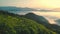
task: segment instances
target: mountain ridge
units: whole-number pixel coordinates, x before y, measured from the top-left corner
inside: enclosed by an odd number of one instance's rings
[[[1,8],[0,6],[0,10],[11,11],[37,11],[37,9],[25,7],[23,8],[24,7],[20,7],[8,6],[4,7],[6,6],[2,6]]]
[[[49,29],[50,29],[56,32],[60,33],[60,27],[59,29],[60,26],[56,25],[58,24],[50,24],[48,20],[46,20],[43,16],[39,16],[35,14],[31,13],[29,13],[25,15],[25,18],[31,19],[37,22],[39,23],[37,24],[42,24]]]
[[[0,34],[58,34],[52,30],[49,29],[44,26],[45,25],[39,24],[33,20],[22,17],[24,16],[20,17],[19,15],[15,15],[15,14],[2,11],[0,11]]]

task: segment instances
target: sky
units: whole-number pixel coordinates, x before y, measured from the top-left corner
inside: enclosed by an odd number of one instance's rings
[[[25,7],[38,8],[50,8],[51,9],[56,8],[60,8],[60,0],[0,0],[0,6],[14,6],[21,7]]]

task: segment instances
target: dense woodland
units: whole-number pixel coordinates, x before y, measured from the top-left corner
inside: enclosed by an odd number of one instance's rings
[[[27,17],[26,18],[27,14],[26,16],[22,16],[21,14],[21,16],[16,14],[10,13],[6,11],[2,11],[1,9],[0,14],[0,34],[59,34],[57,32],[53,30],[48,28],[44,25],[42,24],[43,20],[40,24],[40,21],[38,24],[38,21],[36,21]],[[47,20],[47,22],[48,22],[48,21]]]

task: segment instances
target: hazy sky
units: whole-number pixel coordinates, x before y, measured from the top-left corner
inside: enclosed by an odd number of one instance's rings
[[[27,7],[40,8],[60,8],[60,0],[0,0],[0,6],[12,6],[23,7]]]

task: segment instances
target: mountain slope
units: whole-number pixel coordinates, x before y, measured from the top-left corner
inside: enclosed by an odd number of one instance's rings
[[[31,19],[35,21],[39,24],[41,24],[48,28],[49,29],[54,31],[58,33],[59,34],[60,32],[60,26],[59,26],[55,24],[51,24],[47,21],[49,20],[46,20],[43,16],[39,16],[33,13],[29,13],[25,15],[25,18]]]
[[[6,12],[0,11],[0,34],[57,34],[51,30],[46,28],[44,25],[40,24],[39,24],[36,22],[32,20],[28,19],[18,16],[17,16],[14,14]]]
[[[44,18],[43,16],[39,16],[33,13],[29,13],[25,15],[25,18],[31,19],[41,24],[47,25],[48,23],[49,25],[49,21]]]

